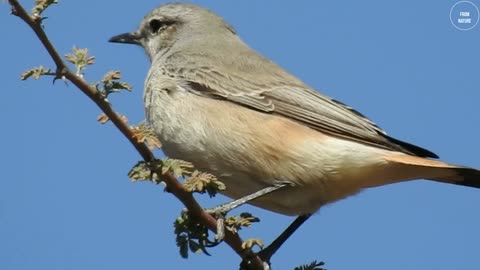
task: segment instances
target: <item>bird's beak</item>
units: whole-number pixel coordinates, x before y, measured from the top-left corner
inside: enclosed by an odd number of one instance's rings
[[[141,45],[140,41],[140,37],[141,38],[139,34],[135,32],[131,32],[133,33],[124,33],[110,38],[109,41],[109,42],[118,43],[130,44]]]

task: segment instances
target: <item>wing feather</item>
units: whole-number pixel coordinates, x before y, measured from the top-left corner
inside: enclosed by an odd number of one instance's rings
[[[211,63],[211,60],[200,61],[207,56],[201,55],[189,56],[172,54],[163,66],[165,73],[180,80],[185,84],[189,86],[189,90],[199,95],[227,100],[238,105],[245,106],[262,112],[274,114],[291,119],[308,126],[313,129],[338,137],[389,150],[402,152],[418,156],[437,158],[435,154],[425,149],[390,137],[378,126],[359,112],[344,104],[319,93],[308,86],[273,63],[257,54],[252,54],[248,57],[240,57],[238,62],[230,63],[224,63],[220,57],[213,61],[220,66],[213,67],[199,63]],[[195,63],[188,61],[188,59],[196,59]]]

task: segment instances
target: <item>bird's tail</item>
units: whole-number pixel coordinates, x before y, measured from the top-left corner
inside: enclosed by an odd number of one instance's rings
[[[471,187],[480,188],[480,170],[472,168],[450,164],[440,161],[414,156],[397,153],[385,156],[386,160],[395,167],[396,166],[399,174],[401,175],[398,180],[423,179],[446,183]]]
[[[458,168],[449,169],[450,173],[441,177],[437,177],[427,180],[431,180],[435,181],[460,185],[477,188],[480,188],[480,171],[476,169],[465,167],[456,167]]]

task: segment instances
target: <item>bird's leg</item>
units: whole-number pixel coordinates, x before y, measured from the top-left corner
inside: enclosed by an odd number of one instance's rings
[[[264,269],[270,269],[270,260],[271,258],[291,235],[312,215],[308,214],[306,215],[302,215],[297,217],[271,244],[264,249],[257,253],[257,254],[264,263]],[[240,270],[248,269],[248,266],[250,263],[248,259],[244,259],[240,265]]]
[[[262,189],[256,192],[243,197],[238,199],[218,206],[213,208],[212,210],[216,212],[225,213],[227,213],[232,210],[240,206],[253,200],[263,196],[269,194],[286,186],[291,186],[293,185],[288,182],[279,182],[275,184]]]
[[[270,259],[294,232],[312,215],[310,214],[306,214],[308,215],[301,215],[296,218],[274,241],[268,246],[257,254],[262,260],[270,265]]]
[[[213,214],[217,219],[217,233],[214,238],[218,241],[222,240],[224,236],[224,218],[227,213],[232,210],[238,207],[255,199],[263,196],[285,187],[293,185],[289,182],[278,182],[273,185],[262,189],[256,192],[233,201],[218,206],[211,209],[205,210],[209,213]]]

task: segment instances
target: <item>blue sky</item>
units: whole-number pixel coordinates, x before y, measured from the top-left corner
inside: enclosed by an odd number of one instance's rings
[[[52,61],[24,23],[9,14],[9,6],[4,4],[0,6],[1,63],[0,120],[3,126],[0,143],[0,269],[187,269],[198,268],[235,269],[240,259],[225,244],[210,251],[213,256],[193,255],[187,260],[181,259],[175,246],[172,223],[182,208],[178,201],[158,187],[148,183],[131,183],[125,174],[141,158],[115,128],[98,124],[95,119],[101,112],[72,85],[60,81],[52,85],[51,78],[21,82],[18,75],[33,66],[42,65],[53,67]],[[191,2],[207,7],[220,14],[237,29],[241,37],[252,47],[296,75],[316,89],[348,104],[365,114],[394,136],[434,151],[447,161],[480,168],[480,105],[480,77],[478,73],[480,60],[480,25],[469,31],[461,31],[450,25],[449,10],[457,1],[251,1],[199,1]],[[480,190],[422,181],[415,181],[370,190],[322,209],[290,239],[273,260],[275,269],[289,269],[315,259],[326,261],[328,269],[479,269]],[[110,69],[119,69],[134,88],[134,92],[109,96],[115,108],[135,123],[143,119],[142,88],[149,61],[140,48],[107,43],[108,37],[135,29],[142,16],[162,2],[154,1],[63,1],[47,11],[46,31],[62,55],[69,52],[74,45],[89,48],[98,62],[86,70],[86,78],[91,81],[99,80]],[[262,219],[261,223],[242,231],[242,237],[260,237],[268,243],[293,219],[246,206],[240,210],[253,212]],[[215,200],[199,198],[204,206],[211,206],[227,200],[221,196]],[[23,1],[29,8],[33,1]]]

